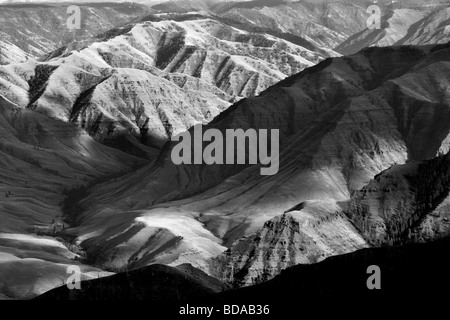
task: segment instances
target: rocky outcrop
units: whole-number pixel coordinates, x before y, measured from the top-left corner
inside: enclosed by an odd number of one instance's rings
[[[236,242],[224,253],[212,260],[210,273],[225,282],[235,287],[247,286],[268,281],[285,269],[298,264],[309,264],[316,263],[330,256],[343,254],[363,248],[367,246],[365,241],[347,218],[340,207],[336,203],[328,202],[310,201],[295,207],[290,211],[265,223],[263,227],[253,235],[241,239]]]

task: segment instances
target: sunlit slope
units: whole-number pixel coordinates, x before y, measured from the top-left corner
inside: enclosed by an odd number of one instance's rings
[[[195,124],[206,124],[229,106],[231,102],[257,94],[290,75],[313,65],[325,57],[322,53],[315,52],[288,41],[265,34],[252,33],[234,28],[213,19],[202,18],[161,21],[155,19],[112,30],[97,39],[73,44],[54,53],[44,62],[31,61],[21,64],[12,64],[0,68],[0,91],[4,96],[18,105],[66,122],[76,123],[99,142],[144,158],[154,159],[158,151],[170,137],[187,130]]]
[[[450,2],[446,5],[427,5],[406,7],[402,8],[401,6],[390,8],[382,12],[382,15],[380,28],[366,29],[354,34],[336,47],[335,50],[340,53],[346,55],[355,53],[367,47],[376,46],[422,45],[444,44],[448,42],[450,38]]]
[[[83,272],[90,273],[93,278],[102,275],[101,270],[92,267],[82,266],[76,261],[82,254],[76,246],[71,246],[68,242],[50,237],[35,236],[35,233],[54,235],[69,227],[67,218],[62,210],[67,191],[82,185],[86,185],[103,176],[129,171],[133,168],[143,165],[143,161],[95,142],[88,134],[71,124],[48,118],[34,111],[22,109],[0,96],[0,178],[0,271],[1,293],[7,297],[16,298],[32,297],[61,284],[67,277],[67,266],[74,264],[81,266]]]
[[[157,163],[114,183],[100,186],[91,190],[91,195],[83,201],[82,225],[78,231],[79,239],[89,250],[97,263],[116,268],[160,262],[175,264],[192,260],[199,267],[205,268],[203,260],[215,255],[222,245],[229,246],[237,239],[254,234],[269,220],[280,215],[302,202],[310,200],[343,201],[349,198],[351,192],[362,188],[377,174],[396,164],[402,164],[409,160],[424,160],[448,151],[448,129],[449,105],[447,88],[449,65],[448,47],[441,47],[368,49],[352,57],[330,59],[271,88],[258,97],[245,100],[231,107],[206,127],[222,129],[231,128],[276,128],[281,130],[280,172],[273,176],[260,176],[260,167],[224,166],[176,166],[170,161],[170,144]],[[143,242],[141,235],[150,234],[162,229],[159,241]],[[189,227],[189,232],[176,226],[181,216]],[[336,237],[322,235],[326,246],[331,246]],[[342,223],[337,218],[334,231]],[[97,232],[100,228],[108,237]],[[198,227],[205,229],[203,236]],[[364,245],[359,239],[355,244]]]

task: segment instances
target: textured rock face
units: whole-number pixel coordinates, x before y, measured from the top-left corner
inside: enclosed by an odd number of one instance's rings
[[[278,235],[291,234],[300,239],[310,231],[289,226],[295,220],[303,221],[309,211],[302,210],[279,217],[300,203],[312,200],[319,202],[313,211],[330,217],[319,230],[320,245],[310,244],[311,254],[330,255],[340,253],[333,248],[342,247],[346,252],[366,245],[365,241],[342,215],[320,203],[325,200],[331,203],[348,200],[353,192],[364,187],[378,174],[396,164],[404,164],[408,160],[422,161],[448,151],[449,101],[448,91],[449,55],[448,46],[417,48],[372,48],[351,57],[330,59],[272,87],[257,97],[244,100],[229,108],[206,127],[222,130],[229,128],[277,128],[281,130],[280,171],[274,176],[264,177],[259,174],[259,167],[225,166],[175,166],[170,159],[170,144],[165,147],[158,162],[110,185],[102,185],[91,190],[91,195],[83,200],[82,226],[76,231],[80,241],[93,253],[102,252],[102,256],[94,255],[97,263],[118,268],[162,262],[174,265],[190,261],[204,270],[210,270],[208,260],[216,255],[222,246],[230,248],[231,255],[223,258],[224,265],[213,267],[223,273],[222,279],[244,275],[238,283],[247,283],[272,276],[285,265],[299,261],[314,261],[308,258],[310,252],[298,253],[297,247],[278,243]],[[177,243],[170,241],[170,249],[163,253],[151,243],[143,243],[140,236],[159,228],[183,239]],[[143,259],[135,255],[139,247],[152,254]],[[191,231],[185,230],[175,223],[181,216]],[[141,223],[143,232],[128,228],[136,223]],[[242,261],[231,253],[245,251]],[[253,236],[258,232],[265,240],[258,243]],[[274,265],[275,261],[283,261],[281,256],[290,257],[278,266]],[[159,237],[158,248],[169,241]],[[94,234],[101,227],[108,236]],[[275,222],[269,229],[265,223],[272,218]],[[271,252],[274,258],[266,259],[266,252]]]
[[[368,246],[366,242],[350,222],[338,205],[331,201],[327,202],[310,201],[301,204],[290,211],[269,221],[254,235],[238,240],[231,248],[212,261],[210,272],[218,278],[237,287],[247,286],[267,281],[279,274],[282,270],[295,265],[316,263],[330,256],[351,252]]]
[[[0,31],[0,64],[23,62],[30,58],[37,58],[49,53],[74,40],[92,37],[145,14],[146,11],[151,11],[146,6],[134,4],[91,4],[85,5],[79,4],[81,11],[81,30],[68,30],[67,25],[67,19],[71,16],[67,12],[67,7],[71,4],[54,4],[12,5],[5,4],[0,6],[0,23],[2,27]]]

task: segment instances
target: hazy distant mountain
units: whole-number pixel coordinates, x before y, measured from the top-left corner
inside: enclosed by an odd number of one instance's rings
[[[38,294],[61,283],[68,263],[74,258],[83,260],[84,253],[78,246],[71,244],[74,236],[67,228],[81,223],[82,219],[75,203],[87,195],[86,186],[107,180],[143,165],[143,161],[128,154],[133,154],[142,158],[156,159],[158,151],[171,135],[179,133],[198,123],[207,123],[229,106],[230,102],[245,96],[255,95],[291,74],[302,70],[325,58],[322,52],[316,52],[284,39],[261,33],[254,33],[228,26],[221,21],[200,17],[187,17],[178,21],[163,21],[149,16],[145,21],[112,30],[88,41],[76,42],[51,54],[42,62],[31,61],[0,67],[0,94],[3,102],[2,111],[7,121],[1,122],[3,136],[4,174],[11,182],[1,185],[3,203],[2,231],[14,233],[0,241],[5,262],[0,268],[0,272],[11,280],[4,284],[2,293],[10,297],[25,298]],[[31,264],[36,271],[21,283],[14,282],[30,265],[27,257],[39,258]],[[98,277],[103,271],[81,264],[87,277]],[[216,244],[216,256],[226,248]],[[41,241],[35,236],[35,232],[47,236]],[[190,231],[204,233],[200,226]],[[40,286],[34,284],[37,278],[43,278]],[[20,254],[24,247],[28,248],[27,254]]]
[[[421,45],[447,43],[450,39],[450,0],[446,5],[442,6],[425,5],[405,7],[395,6],[387,8],[387,12],[383,16],[381,29],[366,29],[352,36],[337,47],[335,50],[343,54],[352,54],[357,52],[366,47],[373,46],[417,45]]]
[[[401,244],[412,242],[424,242],[442,238],[450,235],[450,215],[448,211],[449,199],[448,186],[450,182],[450,155],[446,155],[419,163],[411,163],[401,166],[395,166],[379,175],[365,187],[356,193],[345,209],[348,215],[369,242],[374,245]]]
[[[239,21],[265,27],[266,28],[280,31],[303,37],[308,40],[317,45],[331,49],[339,45],[349,37],[357,32],[366,28],[366,22],[369,15],[365,12],[370,4],[366,1],[326,1],[318,3],[314,1],[300,1],[296,2],[278,1],[264,1],[260,0],[243,3],[225,3],[214,7],[214,11],[220,16]]]
[[[117,4],[109,2],[104,4],[91,3],[87,5],[81,5],[81,28],[72,30],[67,28],[67,20],[72,15],[67,13],[67,5],[59,3],[46,4],[0,5],[0,23],[2,27],[0,31],[0,64],[23,62],[30,58],[37,58],[77,39],[83,39],[91,37],[115,27],[126,23],[133,19],[144,15],[151,10],[146,6],[128,3]]]
[[[126,1],[116,0],[94,0],[96,1],[88,0],[76,0],[78,1],[66,0],[53,1],[49,0],[0,0],[0,4],[15,5],[19,6],[22,5],[27,5],[36,3],[41,4],[50,4],[54,5],[58,2],[63,3],[76,3],[83,4],[90,3],[88,4],[103,3],[123,3]],[[136,0],[134,1],[129,1],[129,3],[141,3],[149,5],[155,5],[168,0]]]
[[[67,226],[67,212],[64,208],[67,191],[90,183],[105,176],[122,174],[144,164],[142,160],[95,142],[85,131],[71,124],[52,119],[34,111],[15,105],[0,95],[0,161],[1,165],[0,202],[0,265],[1,293],[12,298],[30,298],[62,284],[67,277],[67,267],[71,265],[79,265],[83,274],[83,279],[96,278],[101,275],[108,274],[94,267],[83,265],[78,261],[83,255],[76,245],[56,236]]]
[[[403,45],[407,44],[411,45],[445,43],[450,40],[450,7],[446,7],[435,11],[420,21],[408,31],[408,35],[397,43],[395,45]]]
[[[420,45],[446,42],[448,38],[447,25],[448,14],[445,8],[435,12],[444,1],[436,1],[425,6],[419,3],[409,2],[397,2],[393,4],[388,1],[377,3],[381,6],[384,22],[382,30],[367,30],[366,23],[369,15],[366,11],[371,2],[363,0],[359,1],[325,1],[319,4],[309,1],[284,1],[266,0],[231,2],[196,0],[169,1],[158,4],[144,2],[140,5],[128,3],[80,3],[82,12],[82,28],[77,31],[67,29],[66,24],[68,15],[66,11],[67,7],[64,3],[22,4],[3,5],[0,15],[0,19],[5,27],[0,33],[0,64],[15,62],[22,62],[29,58],[35,58],[54,50],[76,39],[85,39],[127,22],[150,11],[165,13],[199,12],[224,19],[223,21],[234,26],[239,23],[272,33],[282,33],[297,36],[320,48],[333,49],[337,47],[342,54],[354,53],[368,46],[376,45],[411,44]]]

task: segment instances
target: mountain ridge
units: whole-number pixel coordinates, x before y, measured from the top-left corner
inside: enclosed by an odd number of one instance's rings
[[[162,225],[158,222],[164,215],[169,231],[182,237],[183,231],[172,225],[178,218],[198,228],[198,221],[209,231],[204,237],[206,243],[198,246],[209,250],[198,253],[186,247],[192,236],[185,234],[184,240],[169,251],[175,256],[164,263],[190,263],[204,270],[209,267],[200,260],[207,261],[216,254],[217,245],[231,247],[236,240],[255,234],[265,223],[304,201],[329,199],[330,203],[349,200],[353,192],[362,188],[378,174],[396,164],[403,164],[410,160],[423,160],[434,157],[441,152],[449,152],[445,134],[448,104],[446,93],[428,84],[427,76],[444,83],[448,66],[448,45],[432,47],[370,48],[355,56],[333,59],[265,91],[262,96],[243,100],[210,123],[206,128],[258,128],[258,123],[245,124],[252,119],[266,119],[276,105],[278,115],[283,113],[283,108],[292,108],[292,98],[280,99],[280,92],[294,94],[302,88],[303,94],[294,97],[303,103],[297,105],[299,111],[303,110],[301,121],[293,126],[274,124],[263,128],[285,128],[281,132],[281,156],[280,172],[274,177],[260,178],[256,173],[260,167],[228,167],[174,166],[169,159],[141,170],[134,175],[141,177],[137,185],[133,174],[127,176],[106,193],[100,192],[105,186],[91,190],[91,195],[80,203],[85,209],[82,215],[85,224],[90,225],[95,216],[102,216],[104,211],[119,218],[121,213],[127,212],[130,221],[122,221],[111,228],[111,232],[135,222],[144,223],[140,233]],[[108,266],[112,262],[111,257],[123,254],[125,265],[130,253],[109,247],[110,253],[102,249],[102,236],[88,240],[81,238],[91,249],[91,256],[101,249],[103,256],[96,262]],[[309,105],[305,103],[308,87],[312,96],[326,95],[329,107],[321,106],[307,119]],[[427,96],[433,97],[442,107],[426,117],[421,116],[430,110]],[[351,239],[350,233],[340,240],[330,237],[332,231],[327,231],[325,247]],[[434,125],[421,125],[426,128],[439,128],[439,135],[414,130],[420,126],[410,124],[425,122]],[[115,238],[131,246],[139,246],[131,234]],[[328,92],[318,93],[318,89],[310,85],[311,81],[319,81]],[[422,77],[421,90],[410,88],[417,77]],[[408,113],[406,108],[415,100],[417,110],[423,112]],[[287,112],[286,117],[278,120],[288,123],[297,119]],[[121,197],[130,203],[110,203],[114,197]],[[360,239],[360,235],[352,228],[353,239]],[[332,218],[330,227],[342,220]],[[407,124],[411,131],[402,129],[401,123]],[[151,246],[145,248],[149,253],[157,249]],[[358,240],[359,245],[365,246],[364,241]],[[262,115],[250,116],[253,111]],[[280,261],[275,254],[273,262]],[[150,255],[155,263],[157,256]],[[149,263],[143,257],[141,263]],[[288,90],[294,85],[297,90]],[[173,185],[181,186],[176,191]],[[325,250],[326,255],[333,251]],[[329,76],[331,70],[335,76]],[[170,143],[165,147],[170,150]]]

